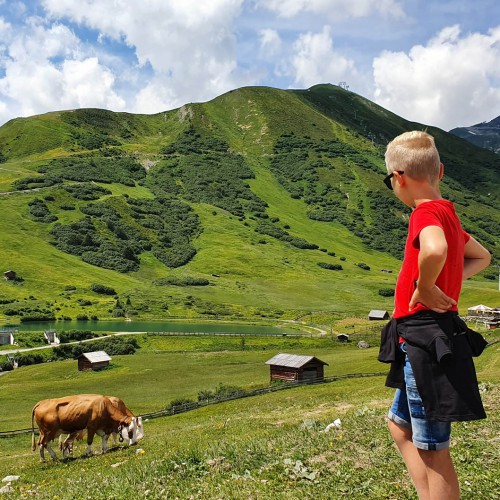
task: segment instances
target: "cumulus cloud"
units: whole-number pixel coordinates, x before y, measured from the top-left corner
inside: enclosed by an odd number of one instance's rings
[[[145,82],[137,97],[136,110],[140,110],[147,99],[152,102],[179,105],[190,99],[203,100],[214,97],[243,83],[244,79],[237,66],[236,36],[233,30],[234,21],[239,15],[243,0],[213,0],[209,2],[200,2],[196,0],[153,0],[135,3],[133,7],[124,0],[44,0],[43,4],[51,16],[62,17],[99,31],[101,37],[107,37],[122,41],[134,50],[140,66],[150,65],[154,74],[151,79]]]
[[[353,61],[345,57],[334,50],[331,35],[331,30],[329,26],[325,26],[320,33],[308,33],[300,35],[293,45],[293,54],[290,59],[287,71],[289,75],[293,75],[294,81],[294,85],[300,87],[309,87],[315,84],[330,82],[335,84],[340,80],[346,80],[357,79],[358,75]]]
[[[412,47],[408,53],[387,51],[374,59],[373,66],[375,85],[374,99],[379,104],[402,116],[412,120],[440,127],[447,130],[457,126],[465,126],[480,122],[498,115],[500,98],[500,26],[491,30],[486,34],[474,33],[463,36],[457,24],[442,30],[424,46],[420,45]]]
[[[3,24],[0,28],[7,33],[3,56],[0,62],[4,74],[0,81],[0,97],[2,101],[0,108],[0,117],[26,116],[54,110],[84,107],[104,107],[109,109],[120,110],[124,108],[124,102],[113,89],[115,79],[111,71],[100,63],[96,57],[89,56],[80,41],[70,29],[62,24],[56,23],[47,26],[42,19],[34,17],[27,20],[26,25],[22,30],[4,29]]]
[[[386,16],[394,16],[399,17],[403,15],[403,11],[400,3],[396,0],[293,0],[257,0],[257,6],[267,9],[276,13],[281,17],[288,18],[294,17],[301,13],[308,13],[319,14],[331,19],[341,19],[349,17],[365,17],[374,13]]]

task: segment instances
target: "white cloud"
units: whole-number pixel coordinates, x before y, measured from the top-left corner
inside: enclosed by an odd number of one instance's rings
[[[115,78],[109,69],[99,63],[96,57],[88,56],[80,41],[70,29],[63,25],[55,23],[47,27],[40,18],[27,19],[26,27],[21,30],[12,30],[6,44],[5,53],[0,62],[5,74],[0,80],[0,97],[2,101],[0,112],[1,117],[26,116],[61,109],[85,107],[104,107],[109,109],[120,110],[124,108],[125,102],[114,92],[113,87]]]
[[[294,17],[301,13],[310,13],[322,15],[330,19],[341,19],[351,17],[365,17],[375,13],[385,16],[392,16],[399,17],[403,15],[403,11],[400,3],[396,0],[257,0],[257,5],[261,7],[277,13],[280,17],[289,18]]]
[[[282,41],[277,31],[272,29],[261,29],[258,34],[259,35],[259,39],[261,55],[266,58],[271,58],[277,54],[278,54],[282,46]]]
[[[500,110],[500,26],[491,30],[486,34],[474,33],[462,36],[459,26],[452,26],[444,29],[428,42],[426,46],[419,45],[412,47],[408,54],[403,52],[385,52],[373,60],[375,87],[374,99],[377,103],[406,118],[427,124],[438,126],[447,130],[453,127],[471,125],[497,116]]]
[[[300,87],[309,87],[316,84],[330,82],[335,84],[340,80],[348,80],[357,79],[358,75],[353,61],[343,56],[334,50],[329,27],[325,26],[321,32],[316,34],[308,33],[300,35],[293,45],[293,54],[290,59],[287,71],[289,75],[293,75],[294,79],[294,85]]]
[[[44,0],[43,4],[51,16],[62,17],[100,31],[100,39],[107,37],[123,41],[134,50],[140,66],[150,65],[154,73],[153,79],[145,83],[142,90],[137,97],[136,110],[141,111],[146,95],[153,101],[181,105],[187,100],[206,100],[245,83],[237,68],[236,41],[233,25],[240,12],[243,0],[212,0],[206,3],[195,0],[152,0],[132,4],[123,0]]]

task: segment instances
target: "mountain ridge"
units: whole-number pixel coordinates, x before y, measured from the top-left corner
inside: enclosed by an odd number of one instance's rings
[[[0,288],[0,299],[17,301],[2,309],[18,319],[28,316],[35,303],[54,317],[137,315],[141,317],[292,317],[297,311],[320,310],[357,314],[372,308],[390,308],[391,299],[380,296],[379,291],[393,287],[395,274],[404,243],[408,212],[380,182],[384,175],[383,152],[388,141],[405,130],[424,127],[434,134],[446,168],[442,193],[456,203],[466,229],[474,233],[498,257],[499,221],[491,209],[498,207],[500,158],[441,130],[409,122],[359,96],[335,86],[323,84],[304,90],[283,90],[261,87],[246,87],[229,92],[205,103],[194,103],[152,115],[137,115],[94,109],[63,111],[10,121],[0,128],[0,149],[4,158],[0,186],[2,209],[5,213],[4,238],[0,243],[7,267],[18,271],[25,281],[16,288],[5,282]],[[466,286],[466,297],[490,296],[494,283],[481,278]],[[90,292],[91,283],[113,284],[120,298],[114,302]],[[23,299],[29,289],[37,301]],[[52,279],[51,292],[41,286]],[[33,249],[20,250],[26,240]],[[366,304],[359,304],[359,295],[365,295]],[[62,298],[47,306],[58,294]]]
[[[490,150],[497,154],[500,154],[500,116],[499,116],[488,122],[483,122],[467,127],[456,127],[449,132],[468,141],[480,147]]]

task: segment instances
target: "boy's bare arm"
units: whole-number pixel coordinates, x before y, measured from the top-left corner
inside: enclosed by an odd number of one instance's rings
[[[418,261],[419,273],[419,277],[417,283],[417,287],[412,297],[409,305],[411,310],[418,302],[432,310],[440,313],[445,312],[450,308],[457,304],[455,300],[449,297],[438,288],[435,283],[446,261],[448,247],[444,232],[439,226],[426,226],[420,233],[419,238],[420,248]]]
[[[466,244],[464,250],[464,260],[463,281],[478,273],[489,265],[491,260],[491,256],[488,250],[485,248],[472,237]]]

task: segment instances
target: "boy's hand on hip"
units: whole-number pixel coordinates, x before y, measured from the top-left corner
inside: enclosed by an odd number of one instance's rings
[[[424,289],[417,287],[410,301],[409,306],[410,310],[414,308],[419,303],[436,312],[441,313],[447,312],[449,309],[457,304],[455,300],[448,296],[435,285],[430,288]]]

